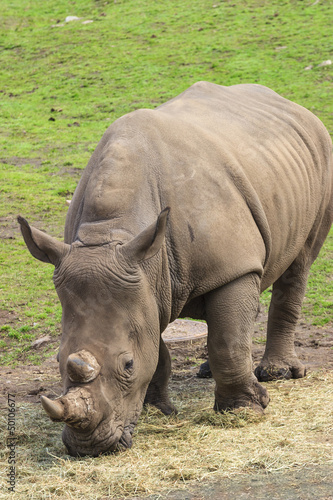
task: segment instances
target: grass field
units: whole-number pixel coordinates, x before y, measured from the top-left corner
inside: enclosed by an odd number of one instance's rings
[[[176,95],[198,80],[206,80],[225,85],[250,82],[263,84],[306,107],[319,116],[333,137],[333,104],[332,95],[333,65],[321,65],[324,61],[333,60],[333,1],[261,0],[220,1],[172,0],[167,2],[135,0],[78,0],[70,2],[63,0],[33,1],[27,0],[2,0],[0,19],[0,255],[1,277],[0,334],[1,364],[38,363],[55,353],[56,342],[41,351],[30,349],[33,340],[47,334],[57,340],[60,330],[61,309],[52,283],[52,268],[34,260],[26,249],[19,232],[16,217],[19,213],[36,226],[57,237],[62,238],[67,207],[66,199],[71,197],[82,171],[101,136],[110,123],[127,112],[143,107],[152,108]],[[99,461],[64,462],[65,458],[55,458],[52,466],[44,451],[37,450],[32,463],[27,464],[23,472],[25,484],[32,481],[33,498],[99,498],[107,494],[107,489],[100,476]],[[333,311],[333,230],[312,270],[304,306],[305,321],[322,326],[332,323]],[[115,496],[157,491],[158,481],[145,490],[140,485],[145,471],[129,470],[128,476],[139,475],[129,489],[108,490]],[[52,477],[61,479],[60,490],[42,490],[45,497],[38,496],[45,459]],[[135,450],[120,460],[137,462],[145,449],[151,449],[148,432]],[[75,497],[75,485],[81,479],[89,463],[89,490]],[[166,487],[184,482],[181,466],[174,472],[166,472]],[[233,462],[233,471],[245,470],[252,459],[250,443],[241,465]],[[294,441],[291,437],[287,456],[283,455],[285,468],[299,462],[291,452]],[[38,431],[22,429],[29,443],[37,443],[31,435]],[[207,431],[196,424],[197,439]],[[78,21],[65,22],[66,16],[78,16]],[[120,476],[116,474],[113,485],[121,483]],[[42,433],[53,433],[51,424]],[[34,483],[31,470],[37,465]],[[321,460],[319,450],[313,461]],[[267,306],[268,292],[262,299]],[[189,479],[202,477],[191,473]],[[54,453],[62,455],[56,447]]]
[[[25,249],[17,228],[16,215],[20,214],[39,227],[58,237],[62,237],[67,206],[65,199],[71,197],[81,173],[101,136],[109,124],[123,114],[140,107],[153,107],[176,95],[196,81],[203,79],[226,85],[244,82],[256,82],[266,85],[313,111],[333,135],[332,66],[317,66],[330,58],[333,50],[331,33],[332,1],[316,3],[292,1],[190,2],[173,0],[167,3],[123,0],[114,2],[82,0],[72,3],[63,0],[42,2],[4,0],[2,4],[0,44],[2,48],[0,83],[1,108],[0,137],[1,144],[0,185],[1,248],[0,261],[2,268],[2,310],[15,312],[16,324],[4,321],[1,331],[2,361],[7,364],[21,358],[38,363],[37,355],[28,351],[31,341],[42,334],[58,335],[61,311],[51,281],[52,269],[33,260]],[[323,325],[332,318],[333,275],[333,244],[331,235],[312,273],[304,311],[309,320]],[[76,15],[80,20],[65,23],[65,17]],[[268,295],[263,300],[267,305]]]

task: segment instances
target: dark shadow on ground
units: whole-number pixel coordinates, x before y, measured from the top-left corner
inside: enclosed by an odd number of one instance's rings
[[[158,500],[162,499],[175,500],[260,500],[333,500],[333,466],[316,466],[309,468],[304,468],[290,472],[262,473],[236,476],[232,479],[222,479],[218,481],[208,480],[198,485],[191,485],[186,491],[178,490],[159,495],[153,495],[146,497],[133,497],[129,500]]]

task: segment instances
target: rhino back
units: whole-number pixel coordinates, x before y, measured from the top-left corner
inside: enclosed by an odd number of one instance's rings
[[[206,248],[208,243],[210,256],[217,252],[223,258],[224,266],[238,273],[246,272],[246,265],[261,267],[264,276],[263,287],[269,286],[293,261],[302,249],[315,223],[319,223],[332,199],[333,181],[332,142],[322,122],[308,110],[280,96],[273,91],[262,86],[248,84],[224,87],[205,82],[199,82],[170,102],[158,108],[162,122],[177,116],[178,128],[176,123],[168,128],[176,139],[177,160],[166,174],[165,185],[170,178],[171,206],[186,207],[188,220],[201,220],[200,228],[204,228],[199,247]],[[226,272],[226,280],[232,278]],[[192,238],[196,231],[192,227]],[[186,235],[184,222],[183,230]]]
[[[265,278],[265,287],[288,267],[301,250],[319,214],[324,211],[332,192],[332,172],[331,141],[323,125],[312,113],[260,85],[242,85],[223,87],[201,81],[179,96],[154,110],[138,110],[117,120],[105,133],[82,177],[69,210],[66,227],[66,241],[73,241],[81,224],[108,220],[111,230],[123,229],[130,234],[136,234],[153,221],[164,206],[171,206],[167,242],[169,265],[178,291],[184,298],[193,297],[229,281],[247,272],[257,272]]]

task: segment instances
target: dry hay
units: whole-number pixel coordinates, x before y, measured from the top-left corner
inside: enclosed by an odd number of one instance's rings
[[[267,384],[271,398],[271,402],[264,416],[258,416],[247,410],[218,415],[211,411],[213,382],[202,381],[201,389],[192,394],[172,394],[180,412],[177,416],[165,417],[157,410],[150,407],[143,412],[136,430],[133,449],[114,455],[76,459],[68,457],[61,442],[60,433],[62,425],[52,424],[37,405],[23,404],[18,407],[16,435],[17,439],[17,479],[16,492],[11,498],[22,497],[34,499],[62,498],[67,499],[92,499],[123,498],[162,492],[162,498],[169,489],[186,488],[190,482],[199,482],[210,477],[218,478],[231,477],[244,472],[252,474],[263,470],[269,473],[318,464],[333,464],[332,450],[333,394],[333,371],[321,371],[309,375],[302,380],[280,381]],[[2,449],[0,467],[2,473],[1,498],[9,497],[6,491],[7,449]],[[6,438],[6,421],[2,418],[3,436],[2,443]],[[208,389],[210,395],[207,401]]]

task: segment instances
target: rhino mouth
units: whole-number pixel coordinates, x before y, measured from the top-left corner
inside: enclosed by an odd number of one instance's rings
[[[62,439],[70,455],[75,457],[90,456],[96,457],[102,454],[107,454],[122,451],[132,447],[132,435],[134,430],[135,424],[130,424],[124,428],[122,425],[117,426],[114,431],[114,425],[111,426],[109,422],[102,422],[95,430],[93,433],[89,433],[79,432],[66,425],[63,430]]]

